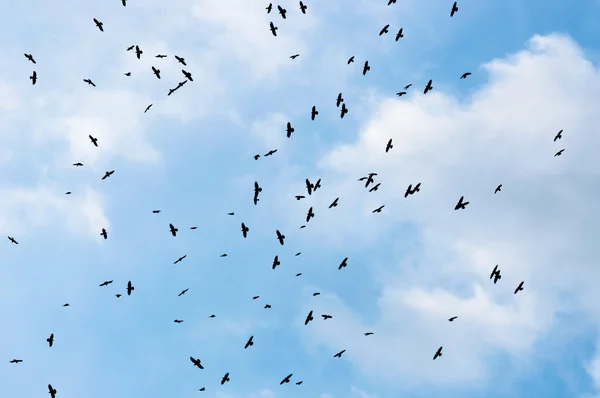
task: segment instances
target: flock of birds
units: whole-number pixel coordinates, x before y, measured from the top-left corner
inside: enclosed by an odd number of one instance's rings
[[[369,192],[377,191],[381,183],[375,183],[375,177],[378,173],[370,173],[366,176],[362,177],[357,181],[366,181],[364,187],[368,188],[372,184]],[[169,96],[189,82],[193,82],[192,73],[182,69],[185,80],[178,83],[176,87],[169,90]],[[321,187],[321,178],[313,184],[307,177],[305,181],[307,194],[311,195]],[[338,94],[336,101],[336,107],[340,107],[342,119],[348,112],[342,93]],[[501,278],[501,272],[497,264],[493,269],[489,277],[495,285]],[[414,185],[410,184],[407,188],[404,197],[420,192],[421,181]],[[257,206],[262,187],[255,181],[254,188],[253,204]],[[455,206],[454,210],[466,209],[468,203],[462,195]],[[143,52],[138,45],[128,46],[127,51],[135,51],[135,56],[140,60]],[[200,369],[204,369],[200,359],[190,356],[191,364]],[[290,121],[286,123],[286,134],[289,139],[295,131]],[[282,246],[285,242],[285,235],[276,229],[276,238]],[[241,230],[243,238],[247,238],[250,228],[241,222]],[[287,10],[279,5],[276,6],[281,18],[286,19]],[[313,207],[310,207],[305,218],[307,223],[315,216]],[[104,24],[95,18],[92,19],[99,31],[104,32]],[[306,316],[304,325],[308,325],[314,319],[312,309]],[[169,224],[169,230],[172,236],[176,237],[179,230],[173,224]],[[154,66],[150,68],[157,79],[161,79],[161,70]],[[49,383],[48,391],[52,398],[56,398],[57,390]],[[431,78],[425,86],[423,93],[426,94],[433,89]],[[244,347],[245,350],[254,345],[254,336],[250,336]],[[273,36],[277,36],[278,27],[270,21],[270,30]],[[281,380],[280,385],[290,382],[293,375],[291,372]],[[127,295],[131,295],[135,288],[129,280],[126,289]],[[89,135],[90,143],[98,148],[99,144],[98,138]],[[280,264],[279,257],[275,256],[271,267],[274,271]],[[439,346],[433,357],[433,361],[442,355],[443,346]],[[338,271],[344,268],[349,264],[346,256],[338,266]],[[395,95],[402,97],[413,84],[409,84]],[[177,62],[187,67],[185,59],[177,55],[173,55]],[[301,13],[306,14],[308,7],[300,0],[299,6]],[[457,1],[451,7],[450,17],[454,16],[458,10]],[[230,376],[228,371],[220,381],[221,386],[230,380]],[[311,120],[314,120],[319,113],[314,105],[311,110]],[[368,59],[364,64],[362,71],[363,76],[370,70]],[[389,33],[389,24],[380,29],[379,36]],[[514,291],[514,295],[523,290],[524,281],[521,281]],[[401,27],[395,37],[396,42],[405,36]],[[34,70],[30,78],[34,86],[37,82],[38,76]],[[47,340],[49,347],[53,347],[54,339],[54,334],[50,334]],[[339,196],[328,206],[329,210],[338,206]],[[390,138],[385,147],[387,153],[394,147]],[[104,239],[108,239],[108,231],[103,227],[100,234]],[[33,64],[37,64],[32,55],[25,53],[25,57]],[[105,172],[102,181],[113,175],[115,170]],[[82,80],[91,86],[97,87],[91,79],[87,78]],[[103,287],[113,284],[113,280],[103,282],[98,286]],[[334,358],[341,358],[346,349],[335,353]],[[381,205],[371,213],[381,213],[385,205]],[[563,137],[561,129],[554,138],[555,142]],[[271,2],[266,8],[268,15],[274,9]],[[262,156],[270,156],[276,153],[278,149],[274,149]],[[174,262],[174,265],[184,260],[187,255],[183,255]],[[352,56],[347,61],[348,66],[355,61],[356,57]],[[501,191],[502,183],[495,188],[494,195]],[[328,314],[322,314],[323,321],[333,317]],[[17,240],[11,236],[7,238],[14,244],[18,244]],[[18,359],[13,359],[9,362],[17,364],[24,360]],[[295,195],[296,200],[304,199],[306,195]],[[461,79],[468,77],[471,73],[467,72],[461,75]],[[560,156],[565,150],[561,149],[553,156]],[[451,323],[459,317],[453,316],[447,320]],[[77,162],[72,165],[78,167],[84,166],[81,162]],[[166,58],[168,55],[160,54],[154,58]],[[144,113],[151,109],[152,103],[145,108]],[[363,336],[371,336],[374,332],[365,332]],[[184,289],[178,296],[185,294],[190,289]],[[182,319],[175,319],[174,323],[183,323]],[[290,58],[296,59],[300,54],[293,54]],[[397,0],[389,0],[388,5],[394,4]],[[153,214],[158,214],[162,210],[153,210]],[[257,154],[253,159],[258,160],[261,156]],[[122,0],[122,5],[126,6],[127,0]],[[300,380],[294,383],[300,385],[304,381]],[[126,72],[125,76],[131,76],[131,72]],[[315,292],[312,296],[318,296],[320,292]],[[272,308],[267,303],[264,308]],[[201,387],[199,391],[205,391],[205,387]],[[65,303],[63,307],[68,307],[69,303]],[[254,301],[260,296],[253,296]],[[227,215],[234,216],[233,211]],[[193,225],[190,229],[198,229]],[[299,272],[295,277],[302,276]],[[213,313],[209,318],[215,318]],[[299,228],[306,228],[305,224]],[[114,295],[119,298],[121,294]],[[220,256],[226,257],[227,253]]]

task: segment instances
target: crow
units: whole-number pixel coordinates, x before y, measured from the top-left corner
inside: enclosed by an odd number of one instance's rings
[[[337,358],[341,358],[342,355],[345,351],[345,349],[341,351],[334,355],[334,359],[336,356]]]
[[[94,146],[98,147],[98,139],[90,135],[89,136],[90,140]]]
[[[379,36],[383,36],[382,35],[389,32],[390,31],[388,29],[390,25],[389,24],[385,25],[381,30],[380,29]]]
[[[34,64],[36,64],[36,62],[31,54],[29,54],[25,53],[24,56],[30,61]]]
[[[185,289],[178,294],[178,297],[181,296],[186,293],[189,289],[190,288],[187,288]]]
[[[18,244],[18,243],[13,237],[9,236],[8,235],[8,239],[14,244]]]
[[[290,138],[292,133],[296,130],[292,127],[292,126],[290,122],[287,122],[286,131],[287,134],[287,138]]]
[[[109,177],[113,174],[114,174],[115,170],[111,170],[113,171],[106,171],[105,174],[102,178],[102,180],[104,180]]]
[[[366,75],[367,72],[371,69],[368,63],[368,60],[366,60],[364,65],[362,74],[364,75],[362,76]]]
[[[174,236],[175,238],[177,231],[178,233],[178,229],[177,228],[173,226],[174,225],[170,223],[169,225],[170,231],[173,237]]]
[[[342,270],[341,269],[346,267],[347,265],[347,263],[348,257],[347,257],[343,259],[338,268],[338,270]]]
[[[53,346],[54,339],[54,335],[53,332],[46,340],[48,343],[50,348],[51,347]]]
[[[459,317],[456,316],[454,316],[448,319],[449,322],[452,322]]]
[[[131,281],[128,281],[127,288],[127,293],[129,296],[134,289],[135,291],[135,287],[132,285]]]
[[[279,5],[277,7],[279,12],[283,19],[286,19],[286,16],[287,10],[283,8]]]
[[[201,363],[201,361],[200,359],[196,359],[191,356],[190,355],[190,359],[194,366],[198,367],[200,369],[204,369],[204,368]]]
[[[334,208],[332,207],[337,207],[338,203],[339,197],[337,198],[329,205],[329,209]]]
[[[51,384],[48,384],[48,387],[49,393],[51,396],[51,398],[56,398],[57,389],[53,388]]]
[[[160,70],[156,68],[153,66],[152,65],[152,70],[155,76],[159,79],[161,78],[160,75]]]
[[[272,266],[272,269],[275,270],[277,266],[279,266],[281,264],[278,258],[278,256],[277,254],[274,258]]]
[[[143,55],[143,51],[140,49],[138,45],[136,45],[135,48],[136,55],[137,59],[140,59],[141,55],[142,53]]]
[[[185,58],[177,56],[178,55],[173,56],[175,57],[177,61],[185,66],[187,66],[186,61],[185,63]]]
[[[105,281],[99,285],[100,287],[107,286],[112,283],[113,283],[113,280],[109,280],[111,281]]]
[[[336,101],[336,107],[339,107],[342,102],[344,102],[344,100],[342,96],[342,93],[339,93]]]
[[[434,356],[433,359],[434,361],[437,358],[442,356],[442,350],[443,346],[440,346]]]
[[[464,196],[461,196],[459,200],[454,209],[455,210],[461,209],[465,209],[466,207],[470,202],[463,202],[464,198]]]
[[[341,108],[341,112],[340,117],[343,118],[344,118],[345,114],[349,113],[348,112],[348,110],[345,104],[346,103],[343,103]]]
[[[471,75],[471,72],[467,72],[463,74],[462,75],[460,78],[461,79],[466,79],[467,76]]]
[[[249,339],[245,345],[244,349],[248,349],[247,348],[254,345],[253,338],[253,334]]]
[[[554,139],[554,141],[555,143],[557,139],[561,139],[562,138],[562,134],[563,130],[561,129],[556,135]]]
[[[556,157],[557,156],[561,156],[562,154],[565,150],[566,149],[561,149],[561,150],[557,152],[554,156]]]
[[[424,94],[427,94],[427,92],[433,89],[432,82],[432,80],[430,79],[427,84],[424,90]]]
[[[286,376],[280,383],[280,385],[283,385],[284,383],[288,383],[290,382],[290,378],[291,378],[293,374],[290,374]]]
[[[282,235],[279,230],[276,230],[277,238],[280,244],[283,245],[284,245],[284,243],[285,235]]]
[[[383,205],[378,208],[372,211],[372,213],[380,213],[385,205]]]
[[[95,83],[92,81],[90,80],[92,79],[83,79],[83,81],[87,83],[87,84],[92,86],[95,87],[96,87]]]
[[[23,362],[23,360],[15,359],[13,359],[9,362],[12,363],[18,363]]]
[[[277,28],[273,23],[274,22],[270,22],[270,26],[271,34],[272,32],[273,36],[277,36],[277,32],[276,31],[278,30],[278,26]]]
[[[310,321],[314,320],[313,315],[313,311],[311,310],[308,314],[305,320],[305,323],[303,324],[307,325]]]
[[[79,167],[83,166],[83,164],[79,162],[75,163],[74,162],[73,166]]]
[[[516,294],[520,291],[524,291],[523,290],[524,281],[521,281],[517,288],[515,289],[514,294]]]
[[[230,381],[229,374],[229,372],[227,372],[223,377],[221,381],[221,385],[224,385],[224,383]]]
[[[103,27],[103,23],[99,21],[95,18],[93,18],[93,20],[95,24],[98,28],[99,30],[103,32],[104,31]]]
[[[99,235],[103,236],[103,237],[106,241],[107,237],[107,232],[105,228],[102,228],[101,234]]]
[[[458,11],[457,3],[456,0],[453,4],[450,16],[453,17],[456,12]]]
[[[495,190],[494,192],[496,195],[496,193],[501,191],[502,184],[499,184]]]
[[[398,41],[399,39],[404,37],[403,32],[403,28],[400,28],[397,34],[396,33],[395,41]]]
[[[37,75],[36,71],[33,71],[32,75],[29,77],[32,81],[32,85],[35,85],[37,81]]]
[[[244,238],[248,237],[247,236],[247,232],[249,231],[249,228],[243,223],[241,223],[242,233]]]
[[[315,116],[319,114],[320,113],[316,110],[316,106],[313,106],[311,112],[311,120],[315,121]]]
[[[301,0],[299,3],[300,9],[303,14],[306,14],[306,9],[308,8]]]
[[[349,65],[353,62],[354,62],[355,56],[351,56],[347,62],[348,66]]]
[[[292,60],[298,57],[300,54],[293,54],[295,55],[291,55],[290,57]]]

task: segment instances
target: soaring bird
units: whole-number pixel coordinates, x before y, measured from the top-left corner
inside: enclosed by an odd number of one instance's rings
[[[502,184],[499,184],[495,190],[494,192],[496,195],[496,193],[501,191]]]
[[[386,153],[390,151],[389,150],[393,148],[392,141],[392,139],[389,139],[388,143],[387,143],[385,151]]]
[[[457,3],[456,0],[453,4],[450,16],[453,17],[456,12],[458,11]]]
[[[341,358],[342,354],[346,351],[345,349],[335,354],[334,357]]]
[[[563,130],[561,129],[556,135],[554,138],[554,142],[556,142],[557,139],[561,139],[562,138],[562,134]]]
[[[135,287],[132,285],[131,281],[128,281],[127,288],[127,293],[129,296],[134,289],[135,291]]]
[[[99,30],[103,32],[104,31],[103,27],[103,23],[99,21],[95,18],[93,18],[94,23],[95,23]]]
[[[430,79],[427,84],[424,90],[424,94],[428,94],[426,93],[433,89],[432,82],[432,80]]]
[[[245,345],[244,349],[248,349],[247,348],[254,345],[253,338],[253,334],[249,339]]]
[[[53,388],[51,384],[48,384],[48,387],[49,393],[51,396],[51,398],[56,398],[57,389]]]
[[[25,53],[24,56],[30,61],[35,64],[36,64],[36,62],[31,54],[29,54]]]
[[[54,335],[53,332],[46,340],[48,343],[50,348],[51,347],[53,346],[54,339]]]
[[[169,225],[170,231],[173,237],[174,236],[175,238],[177,231],[178,233],[178,230],[174,225],[170,223]]]
[[[303,14],[306,14],[306,9],[308,8],[301,0],[299,3],[300,9]]]
[[[249,228],[243,223],[241,223],[242,233],[244,238],[248,237],[247,236],[247,232],[249,231]]]
[[[190,359],[194,366],[198,367],[200,369],[204,369],[204,368],[201,363],[200,359],[196,359],[191,356],[190,355]]]
[[[519,285],[517,287],[514,292],[514,294],[516,294],[520,291],[524,291],[523,290],[524,281],[521,281]]]
[[[440,346],[434,356],[433,359],[434,361],[437,358],[442,356],[442,350],[443,346]]]
[[[106,241],[107,237],[107,232],[105,228],[102,228],[101,234],[99,235],[103,236],[103,237]]]
[[[466,79],[467,76],[471,75],[471,72],[465,72],[467,73],[463,73],[460,79]]]
[[[33,71],[32,75],[29,77],[32,81],[32,85],[35,85],[37,81],[37,75],[36,71]]]

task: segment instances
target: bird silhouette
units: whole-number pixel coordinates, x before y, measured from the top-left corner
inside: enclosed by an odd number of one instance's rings
[[[284,244],[285,235],[281,234],[279,230],[276,230],[277,239],[281,245],[285,245]]]
[[[95,24],[98,28],[99,30],[103,32],[104,31],[103,27],[103,23],[99,21],[95,18],[93,18],[93,20]]]
[[[201,364],[201,360],[199,359],[193,358],[195,357],[190,356],[190,360],[193,364],[193,366],[195,366],[199,368],[200,369],[204,369],[203,365]]]
[[[103,237],[106,241],[107,237],[107,232],[105,228],[102,228],[100,235],[103,236]]]
[[[501,191],[502,184],[499,184],[496,188],[494,192],[495,194]]]
[[[30,61],[34,64],[36,64],[36,62],[31,54],[29,54],[25,53],[24,56]]]
[[[336,358],[341,358],[342,354],[346,351],[345,349],[335,354],[334,357],[334,358],[338,357]]]
[[[249,228],[243,223],[241,223],[241,228],[244,239],[245,238],[247,237],[247,233],[249,230]]]
[[[304,326],[305,325],[307,325],[310,321],[314,320],[313,315],[313,311],[311,310],[308,314],[305,320]]]
[[[53,388],[51,384],[48,384],[48,388],[51,398],[56,398],[57,390],[54,388]]]
[[[329,209],[334,208],[332,207],[337,207],[338,203],[339,197],[337,198],[329,205]]]
[[[170,223],[169,225],[170,231],[173,237],[176,237],[176,235],[178,231],[178,230],[174,225]]]
[[[463,202],[464,198],[464,196],[461,196],[459,200],[454,209],[454,210],[465,209],[469,202]]]
[[[389,24],[385,25],[381,30],[380,29],[379,36],[383,36],[381,35],[388,33],[389,31],[388,29],[390,25]]]
[[[291,378],[293,374],[290,374],[286,376],[280,383],[280,385],[283,385],[284,383],[288,383],[290,382],[290,378]]]
[[[277,33],[278,27],[277,27],[272,23],[274,22],[270,22],[270,26],[271,34],[272,32],[273,36],[277,36]]]
[[[471,72],[465,72],[467,73],[463,73],[460,78],[461,79],[466,79],[467,76],[471,75]]]
[[[36,71],[33,71],[32,75],[28,78],[30,78],[32,82],[32,85],[35,85],[37,81],[37,75]]]
[[[254,345],[253,339],[253,335],[251,336],[250,337],[246,343],[244,347],[244,349],[248,349],[247,348]]]
[[[134,289],[135,291],[135,287],[132,285],[131,281],[128,281],[127,288],[127,293],[129,296]]]
[[[227,372],[223,377],[221,381],[221,385],[224,385],[225,382],[229,382],[230,380],[229,376],[229,372]]]
[[[524,281],[521,281],[517,287],[514,292],[514,294],[516,294],[520,291],[524,291],[523,290]]]
[[[453,17],[454,15],[458,10],[457,2],[454,2],[452,7],[450,16]]]
[[[188,256],[186,255],[180,257],[172,264],[176,264],[180,262]]]
[[[556,142],[557,139],[562,139],[562,134],[563,130],[561,129],[556,135],[554,138],[554,142]]]
[[[16,239],[10,236],[8,236],[9,241],[13,243],[13,244],[17,244],[19,243],[15,240]]]
[[[395,41],[398,41],[399,39],[404,37],[403,32],[403,28],[400,28],[395,37]]]
[[[53,346],[54,339],[54,335],[53,332],[46,340],[48,343],[50,348],[51,347]]]
[[[113,171],[106,171],[104,177],[103,175],[102,180],[106,180],[105,179],[110,177],[113,173],[114,175],[115,170],[111,170]]]
[[[303,14],[306,14],[306,9],[308,8],[301,0],[299,3],[300,9]]]
[[[365,63],[363,67],[363,73],[362,71],[363,76],[367,74],[366,73],[372,68],[369,65],[368,61],[369,60],[365,61]]]
[[[432,80],[430,79],[427,84],[424,90],[424,94],[428,94],[426,93],[433,89],[432,82]]]
[[[443,346],[440,346],[436,352],[433,358],[434,361],[437,358],[442,356],[442,350]]]

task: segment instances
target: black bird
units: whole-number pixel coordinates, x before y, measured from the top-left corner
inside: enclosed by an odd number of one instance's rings
[[[433,89],[432,82],[432,80],[430,79],[427,84],[424,90],[424,94],[427,94],[427,92]]]
[[[346,103],[343,103],[341,108],[341,112],[340,117],[343,118],[344,118],[345,114],[349,113],[348,112],[348,110],[345,104]]]
[[[279,5],[277,7],[279,12],[283,19],[286,19],[286,16],[287,10],[283,8]]]
[[[254,300],[258,299],[260,296],[254,296],[253,299]]]
[[[9,362],[12,363],[18,363],[23,362],[23,360],[15,359],[13,359]]]
[[[378,189],[381,184],[382,183],[378,183],[370,189],[369,192],[377,191]]]
[[[390,25],[388,24],[384,26],[379,33],[379,36],[381,36],[385,33],[388,33],[389,32],[388,29]]]
[[[178,233],[178,229],[177,228],[173,226],[174,225],[170,223],[169,225],[170,231],[173,237],[174,236],[175,238],[177,231]]]
[[[292,60],[298,57],[300,54],[293,54],[295,55],[291,55],[290,57]]]
[[[388,5],[389,7],[391,4],[395,4],[396,2],[396,0],[389,0]]]
[[[8,235],[8,239],[14,244],[18,244],[18,243],[13,237],[9,236]]]
[[[112,175],[115,171],[116,170],[111,170],[113,171],[106,171],[104,177],[103,175],[102,180],[104,180]]]
[[[299,3],[300,9],[303,14],[306,14],[306,9],[308,8],[301,0]]]
[[[262,189],[258,184],[256,181],[254,184],[254,203],[256,206],[259,199],[258,198],[259,193],[263,190]]]
[[[152,103],[148,105],[144,112],[145,113],[152,107],[153,103]]]
[[[297,195],[294,197],[298,200],[300,200],[304,198],[306,197],[302,195]]]
[[[520,291],[524,291],[523,290],[524,281],[522,281],[515,290],[514,293],[515,294],[516,294]]]
[[[190,288],[187,288],[185,289],[178,294],[178,297],[181,296],[186,293],[189,289]]]
[[[100,287],[107,286],[112,283],[113,283],[113,280],[109,280],[111,281],[105,281],[99,285]]]
[[[365,335],[363,336],[367,336],[375,334],[372,332],[367,332],[363,334]]]
[[[331,315],[325,314],[320,315],[322,316],[324,320],[331,319],[332,317]]]
[[[69,303],[65,303],[63,306],[63,307],[67,307],[70,306]]]
[[[235,214],[232,212],[230,213],[227,214],[231,216],[232,216]],[[255,187],[257,185],[255,182]]]
[[[345,351],[345,349],[341,351],[334,355],[334,359],[336,356],[337,358],[341,358],[342,355]]]
[[[439,347],[433,358],[434,361],[437,358],[442,356],[442,350],[443,346],[442,346],[440,347]]]
[[[297,256],[301,255],[301,252],[299,252],[294,255]]]
[[[54,339],[54,335],[53,332],[46,340],[48,343],[50,348],[51,347],[53,346]]]
[[[286,130],[287,134],[287,138],[290,138],[292,133],[296,130],[292,127],[291,122],[287,122]]]
[[[374,182],[374,181],[373,177],[377,175],[377,173],[369,173],[369,174],[366,178],[365,188],[369,187],[367,186],[369,185]],[[362,178],[361,179],[362,181]]]
[[[315,183],[313,188],[313,192],[317,192],[315,191],[319,188],[321,188],[321,179],[319,178],[316,183]]]
[[[277,32],[276,31],[278,30],[278,26],[277,28],[273,23],[274,22],[270,22],[270,26],[271,34],[272,32],[273,36],[277,36]]]
[[[88,84],[89,85],[93,85],[91,86],[96,87],[95,83],[92,81],[90,80],[92,79],[84,79],[82,80]]]
[[[34,64],[36,64],[36,62],[31,54],[29,54],[25,53],[24,56],[30,61]]]
[[[347,62],[348,66],[349,65],[353,62],[354,62],[355,56],[351,56]]]
[[[489,279],[495,278],[494,279],[494,283],[495,285],[500,278],[501,280],[501,272],[498,268],[498,264],[497,266],[496,264],[491,274]]]
[[[253,334],[249,339],[245,345],[244,349],[248,349],[247,348],[254,345],[253,338]]]
[[[294,383],[297,385],[301,385],[303,381],[299,381],[299,382]]]
[[[496,195],[496,193],[501,191],[502,184],[499,184],[495,190],[494,192]]]
[[[277,152],[277,149],[273,149],[275,150],[271,150],[266,154],[263,156],[267,157],[265,156],[270,156]]]
[[[197,226],[193,226],[189,228],[192,230],[194,230],[198,228]]]
[[[98,139],[90,135],[89,136],[89,137],[91,141],[94,146],[98,147],[98,142],[97,144]]]
[[[228,371],[223,377],[221,381],[221,385],[224,385],[224,383],[230,381],[229,375]]]
[[[329,205],[329,209],[331,209],[333,207],[337,207],[338,203],[339,197],[337,198]]]
[[[293,374],[290,374],[286,376],[280,383],[280,385],[283,385],[284,383],[288,383],[290,382],[290,378],[291,378]]]
[[[266,309],[270,309],[272,307],[270,306],[272,305],[266,304],[264,308]]]
[[[175,319],[174,322],[175,323],[181,323],[184,321],[182,320]]]
[[[302,275],[302,273],[298,273],[294,276],[298,277]]]
[[[194,81],[193,80],[191,73],[186,71],[182,69],[182,72],[186,78],[187,79],[190,81]]]
[[[143,55],[143,51],[140,49],[138,45],[136,45],[135,48],[136,55],[137,59],[140,59],[141,55],[142,53]]]
[[[386,153],[390,151],[389,150],[393,148],[392,141],[392,139],[389,139],[388,143],[387,143],[385,151]]]
[[[35,85],[37,81],[37,75],[36,71],[33,71],[32,76],[31,74],[30,78],[32,81],[32,85]]]
[[[201,363],[201,361],[200,359],[196,359],[191,356],[190,355],[190,359],[194,366],[198,367],[200,369],[204,369],[204,368]]]
[[[561,149],[561,150],[557,152],[554,156],[556,157],[557,156],[561,156],[565,149]]]
[[[315,292],[314,294],[313,292],[313,297],[316,296],[320,295],[320,292]]]
[[[162,211],[160,210],[152,210],[152,213],[157,214],[158,214]]]
[[[177,56],[178,55],[174,55],[174,56],[178,62],[184,65],[184,66],[188,66],[187,65],[185,61],[185,58]]]
[[[277,238],[280,244],[283,245],[284,245],[284,243],[285,235],[282,235],[279,230],[276,230]]]
[[[130,51],[134,49],[135,45],[133,45],[129,47],[126,49],[126,51]]]
[[[314,184],[311,183],[308,178],[305,181],[305,182],[307,189],[309,195],[311,195],[314,187]]]
[[[342,102],[344,102],[344,100],[342,96],[342,93],[339,93],[336,101],[336,107],[339,107]]]
[[[309,222],[311,218],[315,217],[314,216],[313,207],[310,207],[307,213],[306,220],[306,222]]]
[[[466,79],[467,76],[471,75],[471,72],[465,72],[467,73],[463,73],[460,79]]]
[[[313,315],[313,311],[311,310],[308,314],[305,320],[305,323],[303,324],[307,325],[310,321],[314,320]]]
[[[404,91],[402,91],[395,94],[398,95],[400,97],[406,94],[406,92]]]
[[[155,76],[159,79],[161,78],[160,75],[160,70],[156,68],[153,66],[152,65],[152,70]]]
[[[461,196],[459,200],[454,209],[455,210],[461,209],[465,209],[469,202],[463,202],[464,198],[464,196]]]
[[[127,288],[127,293],[129,296],[134,289],[135,291],[135,287],[132,285],[131,281],[128,281]]]
[[[215,315],[213,314],[208,317],[210,318],[215,318]]]
[[[122,4],[125,8],[126,5],[126,1],[128,0],[122,0]]]
[[[128,76],[131,76],[131,72],[128,72],[123,75],[130,77]]]
[[[346,267],[347,265],[348,257],[347,257],[345,258],[344,258],[342,262],[340,264],[338,268],[338,270],[342,270],[341,269]]]
[[[51,398],[55,398],[56,396],[57,390],[54,388],[53,388],[51,384],[48,384],[48,387],[49,393],[51,396]]]
[[[362,74],[364,75],[362,76],[366,75],[367,72],[371,69],[368,63],[368,60],[366,60],[364,65]]]
[[[457,320],[457,316],[454,316],[450,318],[447,320],[450,322],[453,322],[456,318]]]
[[[320,113],[316,110],[316,106],[313,106],[311,112],[311,120],[315,121],[315,116],[319,114]]]
[[[417,183],[413,190],[412,188],[412,184],[410,184],[405,193],[405,198],[409,195],[411,195],[417,192],[420,192],[420,190],[421,182]]]
[[[116,297],[119,298],[123,295],[120,294],[115,294]]]
[[[186,255],[180,257],[172,264],[176,264],[180,262],[188,256]]]
[[[453,17],[456,12],[458,11],[457,3],[456,0],[453,4],[450,16]]]
[[[400,29],[396,35],[395,40],[396,41],[400,40],[399,39],[404,37],[403,32],[403,28],[400,28]]]
[[[79,162],[75,163],[74,162],[73,166],[79,167],[83,166],[83,164]]]
[[[254,154],[254,159],[257,160],[261,157],[259,156],[261,155],[257,154],[255,156]]]
[[[378,208],[372,211],[372,213],[380,213],[385,205],[383,205]]]
[[[243,223],[241,223],[242,233],[244,238],[248,237],[247,236],[247,232],[249,231],[249,228]]]
[[[71,193],[73,192],[69,191],[64,194],[68,195],[73,194]]]
[[[274,258],[272,266],[272,269],[275,270],[277,266],[279,266],[281,264],[278,258],[278,256],[277,254]]]
[[[94,23],[95,23],[99,30],[103,32],[104,31],[103,27],[103,23],[99,21],[95,18],[93,18]]]
[[[154,56],[157,58],[165,58],[168,56],[166,55],[159,54],[159,55]]]
[[[557,139],[561,139],[562,138],[562,134],[563,130],[561,129],[557,134],[554,139],[554,141],[555,143]]]
[[[221,257],[227,257],[227,254],[225,253],[221,255],[219,256]]]
[[[271,12],[272,10],[272,3],[268,3],[270,4],[266,7],[267,13],[267,14]]]
[[[403,90],[408,90],[408,87],[409,89],[412,85],[413,84],[409,84],[403,88],[405,89]]]
[[[105,228],[102,228],[101,234],[100,235],[104,237],[105,241],[107,238],[107,232]]]

